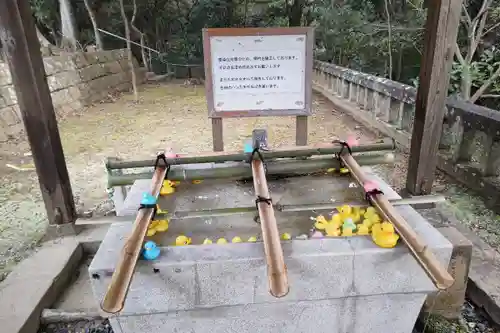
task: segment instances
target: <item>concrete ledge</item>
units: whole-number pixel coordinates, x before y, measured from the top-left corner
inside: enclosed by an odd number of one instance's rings
[[[36,333],[39,327],[39,318],[43,309],[52,305],[71,279],[83,255],[82,248],[77,240],[73,238],[64,238],[57,241],[47,243],[35,254],[21,262],[7,277],[0,285],[0,331],[8,333]]]
[[[472,243],[454,227],[437,228],[447,239],[453,246],[451,258],[448,268],[448,272],[452,275],[455,281],[452,287],[444,291],[436,293],[428,297],[424,305],[424,311],[440,315],[449,319],[455,319],[459,317],[465,298],[472,253]]]

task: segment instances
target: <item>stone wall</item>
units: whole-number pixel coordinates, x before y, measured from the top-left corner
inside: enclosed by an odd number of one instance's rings
[[[101,51],[95,52],[63,54],[44,58],[45,71],[53,102],[57,115],[61,116],[106,98],[111,91],[124,91],[131,88],[131,78],[126,57],[126,50],[118,49],[119,50]],[[20,114],[15,91],[7,64],[0,61],[0,142],[19,137],[24,129]],[[143,68],[139,68],[136,61],[138,82],[142,82],[145,74]]]
[[[446,101],[445,117],[438,155],[438,168],[483,196],[486,200],[486,204],[500,213],[500,135],[500,111],[485,108],[451,96]],[[362,123],[393,138],[404,148],[409,149],[415,114],[416,88],[404,84],[338,66],[333,64],[315,61],[313,84],[314,88],[330,99],[337,108],[349,114]]]

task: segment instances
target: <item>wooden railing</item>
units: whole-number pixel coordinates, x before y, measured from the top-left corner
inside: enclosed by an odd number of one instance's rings
[[[485,198],[488,206],[500,212],[500,111],[490,109],[472,104],[454,97],[449,97],[446,104],[446,112],[440,144],[438,166],[442,171],[476,191]],[[408,149],[414,121],[416,92],[415,88],[404,84],[316,60],[314,66],[314,88],[332,101],[335,107],[349,114],[362,123],[394,138],[403,149]]]

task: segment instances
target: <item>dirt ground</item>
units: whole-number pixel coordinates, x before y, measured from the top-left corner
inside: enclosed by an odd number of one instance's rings
[[[111,103],[100,104],[60,119],[59,126],[73,190],[79,211],[103,213],[110,209],[106,187],[105,158],[115,156],[131,159],[149,158],[168,145],[181,154],[212,150],[211,123],[207,116],[204,87],[184,87],[179,84],[146,85],[141,87],[140,101],[135,103],[131,94],[124,94]],[[0,190],[0,278],[32,250],[43,235],[46,225],[44,209],[27,142],[19,141],[0,144],[0,174],[3,180]],[[233,119],[224,120],[224,141],[226,150],[241,150],[245,139],[250,137],[253,128],[267,128],[270,145],[276,147],[295,144],[295,118],[284,118],[266,117]],[[377,137],[345,115],[334,110],[329,102],[318,94],[314,96],[314,116],[309,119],[309,143],[330,141],[335,138],[345,138],[348,133],[356,133],[361,142],[373,142]]]

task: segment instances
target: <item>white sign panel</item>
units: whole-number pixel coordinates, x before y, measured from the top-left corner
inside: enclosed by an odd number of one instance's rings
[[[220,114],[241,111],[248,111],[260,115],[272,115],[273,110],[279,111],[275,115],[283,115],[288,112],[298,114],[308,108],[308,95],[307,90],[311,88],[306,83],[308,68],[308,42],[306,34],[277,34],[273,35],[261,35],[227,36],[215,35],[209,36],[211,90],[208,91],[213,104],[213,112]]]

